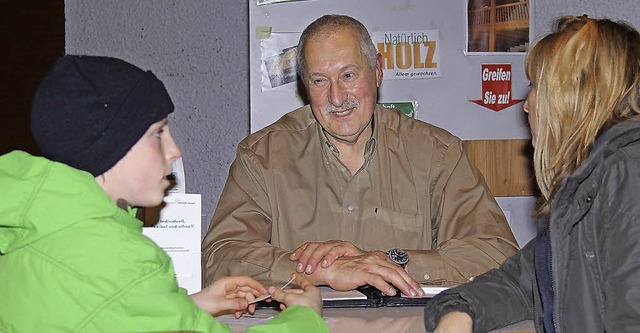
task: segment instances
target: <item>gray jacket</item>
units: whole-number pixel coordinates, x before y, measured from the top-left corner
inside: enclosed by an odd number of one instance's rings
[[[640,119],[634,119],[617,124],[600,137],[588,160],[566,180],[556,197],[550,216],[550,232],[552,255],[552,277],[554,293],[554,321],[557,333],[572,332],[640,332]],[[534,239],[519,252],[505,261],[500,267],[477,277],[471,282],[446,291],[433,298],[425,307],[425,323],[427,330],[432,331],[442,311],[467,307],[474,317],[474,332],[484,332],[524,320],[534,320],[538,332],[543,332],[541,302],[534,271]]]

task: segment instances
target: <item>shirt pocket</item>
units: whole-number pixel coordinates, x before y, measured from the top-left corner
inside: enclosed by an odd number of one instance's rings
[[[424,227],[423,218],[422,214],[410,214],[383,208],[376,208],[376,220],[378,225],[383,228],[385,227],[404,231],[415,232],[422,231]]]
[[[414,249],[428,249],[430,243],[429,232],[423,220],[423,215],[409,214],[388,209],[377,208],[374,229],[367,233],[368,237],[372,237],[369,243],[375,244],[375,249],[389,249],[393,248]]]

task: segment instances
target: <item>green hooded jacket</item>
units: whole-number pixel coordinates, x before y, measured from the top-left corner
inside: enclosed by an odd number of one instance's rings
[[[171,261],[167,254],[152,241],[142,234],[142,222],[130,213],[117,207],[89,173],[19,151],[14,151],[0,157],[0,332],[165,332],[178,331],[201,332],[230,332],[230,328],[196,306],[184,289],[178,287]],[[247,332],[328,332],[326,324],[312,309],[293,305],[268,323],[250,328]]]

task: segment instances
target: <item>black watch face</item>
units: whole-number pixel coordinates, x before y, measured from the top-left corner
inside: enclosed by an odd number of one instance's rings
[[[404,265],[408,262],[409,258],[407,252],[401,249],[392,249],[388,251],[388,255],[391,260],[400,265]]]

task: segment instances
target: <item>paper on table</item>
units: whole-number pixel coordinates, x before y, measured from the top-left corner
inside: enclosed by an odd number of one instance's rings
[[[342,291],[338,291],[326,286],[320,286],[319,289],[323,300],[354,300],[365,299],[368,297],[361,292],[357,290]],[[421,285],[422,290],[426,293],[424,297],[432,297],[440,292],[450,288],[453,286],[439,286]],[[404,294],[401,294],[402,297],[411,297]]]
[[[342,291],[338,291],[326,286],[321,286],[317,288],[319,288],[321,296],[323,300],[352,300],[367,299],[367,296],[357,290]]]
[[[433,297],[439,293],[443,291],[453,287],[454,286],[445,286],[447,287],[441,286],[437,286],[421,285],[421,287],[425,294],[425,295],[421,297],[429,297],[429,298]],[[401,294],[402,297],[410,297],[404,294]]]

